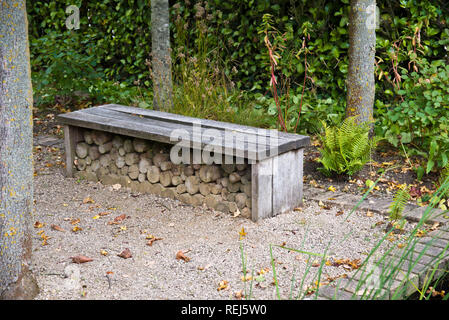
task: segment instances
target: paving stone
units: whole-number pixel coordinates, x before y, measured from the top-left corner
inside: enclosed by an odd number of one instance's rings
[[[440,254],[444,252],[443,248],[433,246],[428,244],[426,245],[421,243],[417,243],[414,248],[415,252],[421,253],[422,251],[423,253],[423,254],[428,256],[435,257],[439,256]],[[447,253],[446,251],[446,255],[449,255],[448,251]]]
[[[53,136],[47,135],[42,135],[44,136],[39,136],[35,139],[34,140],[34,145],[38,145],[50,147],[49,146],[61,145],[62,147],[64,143],[64,140]]]
[[[430,210],[426,207],[422,207],[416,206],[410,210],[408,208],[404,209],[404,217],[411,221],[418,222],[422,219],[425,214],[426,218],[426,223],[444,222],[442,219],[441,215],[443,211],[439,209],[435,209]]]
[[[318,296],[325,298],[327,298],[333,300],[357,300],[357,299],[353,294],[348,292],[341,289],[336,288],[329,285],[325,286],[324,286],[319,289]]]
[[[428,244],[432,246],[442,248],[446,248],[448,245],[448,240],[442,239],[438,237],[434,236],[435,237],[425,237],[421,238],[418,242],[419,243],[427,245]]]
[[[388,211],[391,204],[391,200],[387,199],[371,199],[367,198],[359,205],[359,209],[362,210],[369,210],[373,212],[380,213],[386,215],[388,214]]]

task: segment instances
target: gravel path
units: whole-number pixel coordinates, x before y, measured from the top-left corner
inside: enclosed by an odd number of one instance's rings
[[[339,215],[337,208],[324,209],[313,203],[306,203],[302,210],[288,213],[256,223],[240,217],[233,217],[204,208],[195,208],[176,201],[145,194],[134,193],[124,188],[115,190],[110,186],[63,177],[61,167],[43,167],[35,177],[35,227],[33,231],[33,266],[41,291],[37,299],[239,299],[250,286],[251,281],[243,282],[242,262],[240,244],[243,248],[249,273],[254,270],[252,299],[276,299],[270,255],[270,244],[321,254],[329,244],[327,261],[364,259],[372,246],[383,234],[385,217],[375,214],[368,216],[364,213],[355,213],[345,222],[346,213]],[[318,270],[319,258],[273,246],[273,254],[281,299],[289,298],[294,274],[293,291],[296,297],[307,265],[311,268],[302,287],[311,286],[315,280],[313,276]],[[333,266],[324,265],[322,281],[354,272],[347,265]],[[71,257],[82,255],[94,260],[81,264],[73,263]],[[128,247],[133,256],[127,259],[117,256]],[[180,250],[189,258],[188,262],[175,257]],[[120,223],[110,224],[117,216],[127,216]],[[150,235],[161,239],[147,245]],[[51,225],[56,225],[66,231],[54,230]],[[242,227],[247,234],[240,240]],[[73,231],[76,226],[82,230]]]

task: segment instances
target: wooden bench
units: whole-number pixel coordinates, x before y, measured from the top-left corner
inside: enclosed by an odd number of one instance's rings
[[[222,122],[188,117],[169,113],[111,104],[58,115],[57,120],[64,125],[66,158],[66,172],[68,177],[72,177],[76,169],[74,165],[76,158],[75,150],[79,142],[83,140],[83,130],[89,129],[172,145],[180,145],[181,139],[184,146],[189,146],[192,153],[197,152],[212,151],[215,160],[218,153],[225,161],[246,162],[251,170],[251,217],[253,221],[272,216],[292,209],[302,204],[303,190],[303,148],[310,144],[310,138],[306,136],[244,126]]]

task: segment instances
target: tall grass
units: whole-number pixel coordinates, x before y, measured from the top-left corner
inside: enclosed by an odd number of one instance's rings
[[[267,127],[270,119],[259,110],[254,109],[255,103],[248,98],[246,93],[236,88],[231,79],[232,75],[223,73],[223,63],[220,59],[219,48],[216,43],[210,43],[213,38],[209,33],[215,28],[210,29],[207,24],[214,13],[209,13],[207,7],[203,8],[198,3],[196,7],[197,13],[194,20],[190,19],[183,12],[178,11],[174,22],[176,30],[176,37],[174,41],[173,59],[174,63],[173,106],[169,111],[175,113],[193,117],[209,119],[261,127]],[[194,39],[189,38],[188,30],[189,23],[195,23],[197,32]],[[233,73],[237,73],[235,67]]]
[[[377,241],[350,279],[336,279],[335,294],[333,299],[339,299],[339,289],[343,289],[349,285],[354,293],[351,299],[370,300],[387,299],[394,300],[407,298],[412,291],[416,291],[420,300],[426,300],[432,297],[431,287],[435,288],[442,283],[448,275],[448,271],[442,264],[443,259],[448,257],[449,241],[436,257],[426,256],[427,261],[425,267],[426,273],[422,281],[418,281],[417,276],[412,272],[438,237],[438,231],[427,242],[419,244],[420,234],[430,219],[435,217],[435,208],[440,200],[449,189],[449,177],[441,185],[425,210],[421,219],[410,232],[402,248],[387,242],[395,227],[390,228],[381,239]],[[294,273],[291,277],[289,299],[317,299],[320,294],[322,273],[327,257],[327,251],[333,240],[330,240],[323,253],[314,253],[281,246],[276,246],[282,249],[306,254],[309,258],[304,272],[300,278],[298,292],[295,298],[292,293],[296,278]],[[277,299],[281,299],[280,288],[274,262],[275,258],[272,249],[274,245],[270,244],[270,256]],[[311,266],[310,257],[320,257],[320,263],[318,271],[313,275],[311,282],[305,279],[310,275]],[[361,199],[346,216],[346,220],[353,214],[378,182],[382,175],[366,192]],[[343,242],[351,234],[357,230],[350,230],[339,243]],[[307,292],[303,287],[309,283],[312,292]],[[446,301],[449,297],[449,293],[442,298]],[[307,231],[302,243],[306,241]],[[241,246],[242,258],[243,256],[243,246]],[[387,250],[381,251],[381,247]]]

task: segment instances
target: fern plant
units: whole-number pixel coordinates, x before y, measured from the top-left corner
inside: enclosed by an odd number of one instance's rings
[[[324,133],[319,136],[322,146],[319,150],[321,154],[319,161],[323,166],[317,169],[327,176],[335,174],[346,174],[351,176],[360,171],[363,167],[371,158],[371,152],[376,146],[379,141],[377,137],[369,138],[370,128],[369,123],[357,123],[357,116],[352,116],[345,119],[339,127],[335,126],[328,126],[323,122]]]
[[[394,221],[402,218],[402,214],[405,208],[405,206],[410,198],[410,194],[409,190],[410,188],[406,185],[405,185],[398,189],[393,198],[393,201],[390,206],[389,211],[390,220]]]

